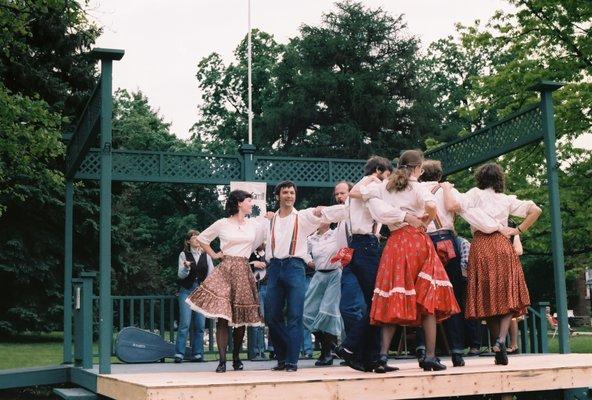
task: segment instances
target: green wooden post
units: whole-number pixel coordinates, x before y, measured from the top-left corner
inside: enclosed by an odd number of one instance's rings
[[[546,307],[549,306],[549,302],[537,302],[537,312],[539,313],[538,324],[539,348],[541,353],[548,353],[548,326],[546,316]]]
[[[100,277],[99,288],[99,373],[106,374],[111,372],[110,360],[112,352],[113,318],[113,311],[111,293],[111,197],[112,171],[112,154],[111,150],[112,138],[112,60],[120,60],[123,56],[123,50],[107,49],[94,49],[93,53],[101,62],[101,105],[100,128],[101,169],[100,174],[100,203],[99,264]]]
[[[93,353],[92,348],[93,298],[93,280],[96,276],[96,272],[82,272],[81,278],[73,279],[74,293],[75,302],[74,306],[75,338],[74,357],[75,365],[87,369],[93,368],[92,358]]]
[[[243,170],[242,177],[244,181],[252,181],[255,179],[254,160],[253,156],[256,150],[256,146],[249,144],[243,143],[239,148],[239,152],[243,157]]]
[[[63,363],[66,364],[72,363],[72,286],[73,252],[73,183],[71,179],[66,180],[65,203],[65,227],[64,250],[64,284],[63,315],[64,319],[63,324]]]
[[[565,278],[564,253],[563,247],[558,178],[559,165],[556,156],[556,141],[552,92],[562,87],[561,83],[546,81],[542,81],[531,88],[541,93],[541,106],[543,130],[547,167],[547,173],[550,202],[552,253],[553,258],[555,287],[559,340],[559,352],[565,354],[570,352],[567,310],[567,298]]]

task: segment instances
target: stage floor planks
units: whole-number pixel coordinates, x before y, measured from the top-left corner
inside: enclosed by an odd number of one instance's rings
[[[509,366],[494,366],[493,357],[466,357],[466,367],[453,368],[448,358],[442,359],[449,369],[439,372],[425,372],[420,370],[415,360],[390,360],[390,364],[400,367],[400,371],[386,374],[364,373],[352,370],[346,367],[309,367],[312,363],[306,361],[297,373],[277,372],[266,369],[274,365],[269,362],[245,363],[245,371],[232,371],[230,362],[228,362],[229,371],[223,374],[213,373],[217,363],[185,364],[113,365],[113,375],[98,375],[97,386],[98,393],[117,400],[167,400],[171,399],[188,400],[215,399],[284,400],[303,399],[360,400],[407,399],[550,390],[588,387],[592,387],[592,354],[546,355],[511,356]]]

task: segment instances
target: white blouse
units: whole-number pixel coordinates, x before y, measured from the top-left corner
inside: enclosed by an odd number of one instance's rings
[[[347,243],[344,232],[337,229],[329,230],[322,235],[316,234],[309,236],[308,241],[308,249],[314,262],[316,270],[330,270],[338,268],[341,266],[340,262],[331,263],[330,259]],[[342,241],[339,237],[340,234],[344,236]]]
[[[223,218],[216,221],[198,236],[198,241],[209,245],[217,236],[220,240],[220,248],[224,255],[238,257],[244,257],[249,258],[251,253],[259,247],[263,242],[265,238],[265,231],[269,223],[268,219],[261,217],[247,219],[244,224],[238,224],[227,218]]]
[[[508,227],[508,219],[509,215],[525,218],[530,208],[535,203],[529,200],[520,200],[514,195],[509,195],[502,193],[497,193],[491,188],[482,190],[475,187],[463,194],[461,194],[459,199],[462,213],[471,208],[477,208],[484,214],[494,219],[494,221],[504,227]],[[480,229],[471,224],[471,228],[473,232]]]
[[[425,203],[429,201],[435,203],[434,195],[426,187],[410,177],[408,187],[402,191],[388,191],[386,187],[387,182],[375,183],[360,188],[363,199],[368,201],[368,207],[373,217],[376,221],[387,225],[391,231],[398,229],[409,224],[402,222],[401,216],[408,212],[416,216],[421,217],[425,212]]]

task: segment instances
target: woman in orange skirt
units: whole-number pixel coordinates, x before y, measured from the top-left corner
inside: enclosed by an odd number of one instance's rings
[[[447,207],[454,208],[460,211],[470,208],[477,208],[494,219],[499,223],[499,230],[492,233],[485,233],[472,228],[474,235],[469,256],[469,266],[467,274],[467,296],[465,318],[486,319],[493,336],[497,338],[493,349],[495,353],[495,363],[504,365],[508,363],[505,341],[512,318],[524,315],[530,302],[529,294],[519,257],[508,239],[509,236],[523,234],[538,218],[543,211],[531,201],[518,200],[515,196],[504,194],[505,176],[500,166],[494,163],[482,165],[475,173],[477,186],[461,196],[459,202],[450,197],[451,185],[444,186],[444,190]],[[510,215],[526,219],[515,228],[508,228],[508,219]]]
[[[381,362],[386,365],[386,357],[395,329],[395,325],[423,326],[426,338],[426,357],[420,361],[420,366],[425,370],[442,370],[447,368],[435,357],[436,323],[460,311],[450,282],[443,266],[424,227],[414,227],[404,223],[396,224],[389,218],[390,210],[396,207],[420,217],[434,218],[436,211],[433,195],[416,180],[422,173],[423,153],[417,150],[404,151],[399,160],[397,170],[386,183],[369,185],[359,189],[363,199],[368,200],[368,206],[375,221],[388,225],[391,233],[381,257],[370,315],[372,324],[382,326]]]

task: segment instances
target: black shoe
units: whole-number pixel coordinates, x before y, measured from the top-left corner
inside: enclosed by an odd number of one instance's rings
[[[215,371],[217,373],[222,373],[226,372],[226,361],[220,361]]]
[[[275,371],[282,371],[286,370],[286,363],[283,361],[278,361],[278,364],[270,370]]]
[[[378,360],[374,369],[373,369],[375,373],[383,373],[392,372],[400,369],[397,367],[389,366],[388,363],[388,356],[385,354],[381,354]]]
[[[498,339],[495,344],[493,349],[495,353],[495,364],[498,365],[507,365],[508,363],[507,351],[505,343],[501,342]],[[500,350],[496,351],[494,350],[496,346]]]
[[[420,349],[416,349],[416,358],[420,361],[426,357],[426,353],[425,349],[421,348]]]
[[[241,360],[233,360],[232,366],[235,371],[239,370],[243,370],[244,368],[244,366]]]
[[[175,356],[174,359],[174,363],[181,363],[183,362],[183,358],[181,357]]]
[[[435,357],[428,357],[426,356],[420,364],[421,368],[425,371],[436,371],[445,370],[446,366],[445,365],[441,363],[439,359]]]
[[[340,361],[339,365],[342,366],[347,366],[347,363],[344,361]]]
[[[329,356],[320,356],[318,360],[315,362],[315,366],[326,366],[333,365],[333,358],[330,354]]]
[[[274,351],[270,351],[269,354],[269,359],[272,360],[276,358],[275,353]]]
[[[339,346],[335,348],[335,353],[344,361],[346,366],[348,366],[353,369],[364,372],[369,372],[367,368],[355,359],[354,353],[350,352],[343,347]]]
[[[451,356],[453,367],[461,367],[465,366],[465,362],[463,358],[462,354],[458,353],[453,353]]]
[[[285,367],[285,371],[288,372],[296,372],[297,370],[297,365],[291,364],[286,364]]]
[[[191,362],[204,362],[203,356],[195,356],[190,359]]]

